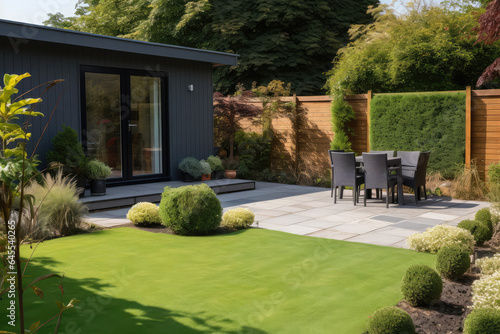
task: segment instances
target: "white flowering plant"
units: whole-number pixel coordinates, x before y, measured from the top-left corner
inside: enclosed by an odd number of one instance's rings
[[[497,271],[490,275],[486,275],[482,276],[479,280],[474,281],[472,285],[472,300],[473,304],[472,308],[476,309],[483,308],[492,308],[500,310],[500,271]]]
[[[474,238],[468,230],[447,225],[437,225],[429,229],[422,233],[416,233],[409,236],[406,241],[409,248],[421,252],[437,253],[443,246],[452,245],[458,245],[462,246],[471,254],[473,254],[475,242]]]
[[[490,275],[500,270],[500,253],[496,253],[493,257],[488,257],[480,259],[476,261],[476,265],[480,268],[481,273],[484,275]]]
[[[255,214],[251,210],[244,208],[237,208],[229,210],[222,216],[222,220],[221,224],[222,226],[236,229],[242,229],[247,228],[252,225],[255,219]]]

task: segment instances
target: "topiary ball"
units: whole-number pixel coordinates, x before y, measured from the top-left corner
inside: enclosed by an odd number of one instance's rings
[[[462,220],[458,225],[459,228],[462,228],[470,231],[476,241],[476,245],[480,246],[484,244],[485,241],[489,240],[492,236],[491,232],[486,224],[480,221],[474,220]]]
[[[211,188],[205,184],[193,185],[176,188],[166,187],[162,195],[160,206],[160,216],[165,226],[170,227],[176,234],[183,235],[205,235],[216,229],[221,224],[222,208],[220,202]]]
[[[478,221],[484,222],[488,227],[491,232],[492,233],[493,233],[493,229],[492,216],[488,208],[483,208],[476,212],[474,219]]]
[[[372,316],[368,319],[367,330],[367,334],[399,334],[403,333],[407,334],[411,334],[415,333],[415,328],[412,319],[408,313],[401,309],[396,307],[385,307],[374,312]]]
[[[467,250],[459,245],[451,245],[449,246],[445,246],[438,251],[436,259],[436,268],[439,273],[444,277],[451,280],[456,280],[460,278],[469,269],[470,265],[470,258]]]
[[[442,290],[442,280],[438,273],[427,265],[413,265],[407,269],[406,273],[402,281],[401,287],[404,297],[411,306],[424,306],[428,305],[433,301],[440,298]]]
[[[500,310],[482,308],[484,309],[475,309],[469,314],[465,320],[464,325],[464,334],[496,334],[500,333]]]
[[[162,221],[159,214],[159,207],[152,203],[145,202],[141,202],[132,206],[128,212],[126,217],[130,220],[136,225],[141,226],[158,225],[162,225]]]
[[[253,224],[255,219],[255,215],[250,209],[242,208],[237,208],[229,210],[222,216],[222,220],[221,225],[227,227],[237,229],[243,229],[247,228]]]

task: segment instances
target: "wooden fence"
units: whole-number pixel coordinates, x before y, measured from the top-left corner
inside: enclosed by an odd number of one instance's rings
[[[329,171],[329,161],[327,153],[330,143],[334,136],[332,129],[330,108],[332,99],[328,96],[296,96],[283,98],[284,101],[293,101],[305,111],[305,117],[299,128],[295,132],[290,120],[286,118],[278,118],[273,120],[272,125],[278,140],[273,144],[272,157],[272,164],[274,168],[290,170],[294,167],[300,171],[307,172],[313,175],[326,175]],[[490,164],[500,162],[500,89],[494,90],[472,90],[467,86],[466,93],[466,152],[465,161],[467,165],[474,159],[481,175],[484,179]],[[369,133],[370,105],[372,93],[345,96],[346,100],[355,111],[356,119],[348,124],[355,134],[349,135],[353,150],[359,154],[370,150],[369,141]],[[248,131],[262,132],[259,126],[252,125],[251,121],[243,121],[243,127]],[[261,106],[261,102],[255,101],[251,103]]]

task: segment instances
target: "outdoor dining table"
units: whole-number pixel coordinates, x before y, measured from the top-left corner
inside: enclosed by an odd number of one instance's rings
[[[388,157],[387,160],[387,167],[400,167],[395,169],[396,173],[397,181],[397,190],[398,204],[403,206],[404,202],[403,187],[403,182],[401,162],[401,158],[399,157]],[[363,156],[356,156],[355,159],[356,159],[356,163],[362,165],[363,163]],[[367,198],[371,198],[371,191],[370,189],[367,195]]]

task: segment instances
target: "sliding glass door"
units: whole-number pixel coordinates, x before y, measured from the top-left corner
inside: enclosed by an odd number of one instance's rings
[[[134,71],[82,67],[82,92],[84,96],[82,108],[84,116],[82,120],[84,127],[83,132],[89,158],[94,158],[104,162],[110,166],[112,170],[111,178],[118,180],[127,180],[151,177],[166,176],[165,169],[166,125],[165,102],[165,77],[160,74],[145,73]]]

